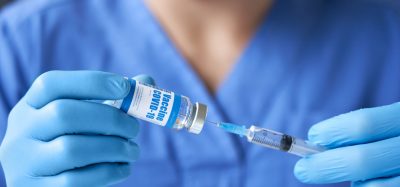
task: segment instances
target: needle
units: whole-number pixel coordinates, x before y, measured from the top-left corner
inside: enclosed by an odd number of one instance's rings
[[[214,125],[219,126],[220,123],[219,123],[212,121],[206,120],[207,123]]]

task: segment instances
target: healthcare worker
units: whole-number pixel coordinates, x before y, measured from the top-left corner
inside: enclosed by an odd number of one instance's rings
[[[8,186],[123,186],[215,186],[222,187],[248,186],[297,187],[317,184],[328,186],[400,186],[400,102],[400,47],[400,16],[397,1],[359,0],[279,0],[275,1],[217,0],[212,1],[184,0],[145,1],[135,0],[36,0],[16,2],[3,10],[0,17],[0,121],[4,136],[0,149],[0,159]],[[122,99],[130,90],[124,75],[186,95],[193,100],[207,104],[209,108],[208,119],[260,126],[304,138],[326,147],[328,151],[301,159],[295,156],[249,144],[243,139],[231,135],[211,126],[206,126],[200,135],[179,132],[139,121],[116,109],[91,100]]]

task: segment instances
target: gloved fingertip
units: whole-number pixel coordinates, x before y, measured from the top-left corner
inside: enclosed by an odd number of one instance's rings
[[[294,174],[296,178],[300,181],[304,183],[309,183],[310,181],[309,177],[308,170],[309,167],[305,158],[299,160],[296,164],[294,168]]]
[[[130,124],[133,128],[132,136],[134,137],[138,137],[136,136],[138,135],[140,130],[140,126],[138,120],[135,118],[134,120],[136,121],[135,124]]]
[[[122,163],[124,164],[119,164],[119,166],[115,169],[114,173],[115,177],[114,178],[118,179],[116,180],[111,182],[109,185],[113,185],[121,182],[125,180],[130,176],[131,172],[131,165],[128,163]]]
[[[310,128],[308,132],[308,140],[311,142],[315,143],[315,142],[318,138],[318,132],[314,126]]]
[[[308,132],[308,139],[311,143],[318,144],[323,144],[324,142],[324,137],[323,135],[321,136],[323,130],[320,129],[324,127],[323,126],[322,122],[311,127]]]
[[[308,134],[308,138],[309,142],[326,147],[335,147],[338,141],[340,142],[340,140],[344,137],[341,135],[345,134],[343,132],[344,130],[337,127],[337,118],[332,118],[320,122],[314,125],[309,129]]]
[[[121,176],[125,176],[127,177],[129,176],[131,172],[130,168],[130,164],[121,164],[121,166],[117,168],[115,172],[119,175]]]
[[[117,98],[122,98],[126,96],[129,92],[130,88],[130,82],[126,79],[118,75],[113,75],[115,76],[111,76],[108,80],[109,80],[108,87],[107,87],[109,92],[111,92],[110,95],[112,95],[116,97]]]
[[[140,154],[140,149],[138,145],[139,144],[137,144],[132,140],[130,140],[128,141],[130,146],[129,152],[131,156],[131,157],[133,160],[137,160],[139,158]]]
[[[152,85],[155,85],[155,82],[153,78],[148,75],[143,74],[139,75],[138,75],[132,78],[140,82]]]

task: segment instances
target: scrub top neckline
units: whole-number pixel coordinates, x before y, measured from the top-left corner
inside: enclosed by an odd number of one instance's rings
[[[181,76],[185,78],[188,85],[196,85],[197,89],[199,89],[199,95],[202,96],[209,107],[216,109],[216,120],[228,120],[228,115],[224,111],[224,107],[220,105],[219,100],[229,88],[235,80],[233,77],[237,75],[243,65],[249,66],[253,63],[249,61],[245,61],[250,51],[256,50],[260,42],[256,40],[266,33],[271,23],[270,18],[276,17],[278,10],[275,10],[282,4],[283,0],[274,1],[268,11],[263,17],[261,22],[250,37],[242,51],[233,64],[231,68],[214,93],[211,92],[206,86],[204,82],[179,50],[175,43],[173,42],[161,23],[160,22],[150,9],[144,0],[139,3],[141,3],[146,17],[153,29],[152,37],[154,41],[158,42],[158,46],[166,46],[161,50],[168,54],[169,60],[177,63],[171,63],[171,66],[175,66]]]
[[[200,77],[198,73],[194,70],[192,66],[184,56],[159,20],[150,9],[144,0],[141,1],[147,16],[150,18],[151,23],[156,29],[158,35],[154,35],[164,43],[164,45],[170,47],[166,50],[170,50],[176,58],[176,60],[182,68],[186,69],[191,78],[195,80],[202,87],[209,97],[214,98],[218,96],[220,92],[224,89],[226,83],[230,82],[231,77],[235,75],[235,73],[242,65],[247,65],[252,62],[245,62],[246,57],[251,50],[255,50],[257,45],[257,38],[266,33],[267,28],[269,27],[270,23],[269,19],[274,15],[278,6],[282,0],[274,1],[268,11],[263,17],[262,20],[251,35],[243,48],[243,49],[235,60],[230,69],[218,86],[215,92],[211,92],[207,87],[204,82]]]
[[[259,48],[260,42],[264,42],[258,40],[267,34],[268,30],[271,26],[273,18],[277,15],[278,10],[281,5],[283,0],[275,0],[272,4],[267,13],[264,14],[261,21],[247,42],[240,55],[236,59],[230,70],[224,78],[222,82],[221,82],[213,95],[216,99],[223,95],[224,90],[228,87],[234,82],[233,77],[237,75],[241,70],[243,66],[254,65],[252,61],[246,61],[247,57],[249,56],[252,51],[257,53],[261,52]]]

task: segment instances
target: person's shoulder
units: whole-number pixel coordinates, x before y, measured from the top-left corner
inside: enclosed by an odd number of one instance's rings
[[[0,21],[4,21],[13,24],[19,24],[22,22],[28,22],[39,18],[48,17],[52,17],[51,19],[65,18],[65,19],[73,17],[75,13],[80,12],[93,12],[95,15],[99,11],[114,11],[113,8],[119,8],[131,1],[129,0],[108,1],[88,0],[21,0],[19,1],[15,1],[4,7],[0,12]]]
[[[352,1],[344,0],[324,0],[324,8],[326,12],[331,13],[336,15],[331,17],[337,17],[342,18],[346,18],[350,21],[367,22],[381,21],[385,19],[400,19],[400,1],[396,0],[350,0]]]
[[[381,9],[379,8],[388,9],[394,9],[399,8],[400,2],[397,0],[353,0],[349,1],[343,0],[324,0],[323,2],[326,4],[334,4],[338,6],[336,7],[341,7],[346,9],[351,8],[349,9],[360,8],[364,8]]]
[[[70,4],[76,3],[79,0],[26,0],[22,0],[20,1],[15,1],[5,6],[0,12],[0,20],[3,21],[18,23],[27,20],[31,19],[48,11],[54,9]]]
[[[396,38],[400,35],[400,4],[398,0],[321,0],[311,0],[310,1],[319,4],[313,7],[313,15],[315,18],[314,26],[321,34],[325,34],[336,37],[341,36],[341,38],[346,38],[350,37],[354,39],[357,38],[370,38],[369,41],[386,40]]]

